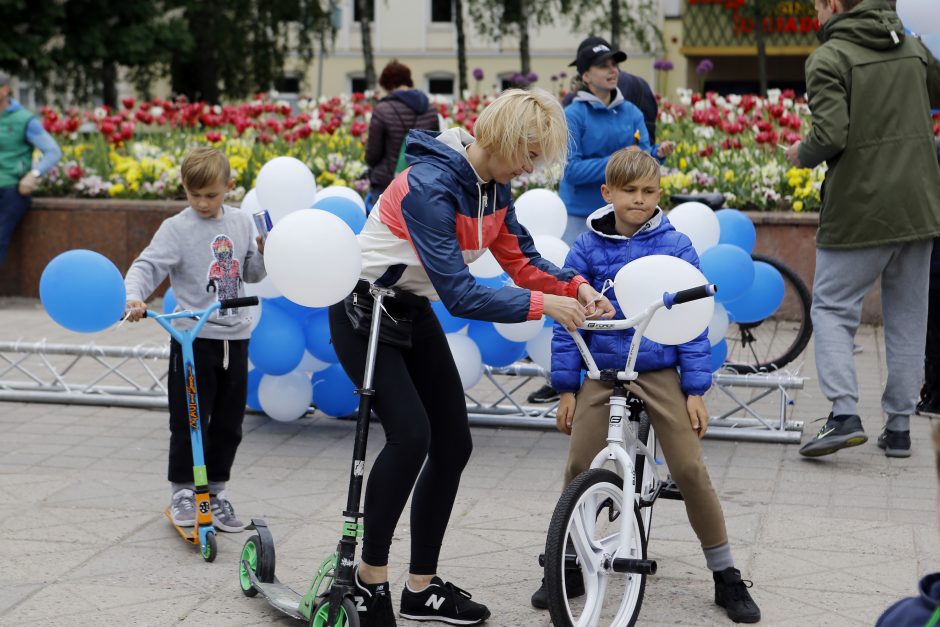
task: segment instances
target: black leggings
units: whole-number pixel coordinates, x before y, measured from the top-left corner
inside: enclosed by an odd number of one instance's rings
[[[461,474],[471,454],[472,446],[463,388],[444,333],[432,309],[427,306],[415,316],[412,348],[404,351],[381,343],[378,348],[373,385],[376,391],[374,409],[385,431],[386,442],[369,474],[365,494],[362,560],[373,566],[386,566],[393,533],[409,496],[414,488],[411,511],[411,574],[435,575],[443,537],[452,511]],[[357,385],[362,385],[368,339],[352,330],[342,302],[329,308],[329,319],[333,345],[344,369]]]

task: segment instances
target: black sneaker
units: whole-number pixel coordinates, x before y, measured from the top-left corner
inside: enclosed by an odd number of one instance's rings
[[[428,587],[418,592],[413,592],[406,586],[402,593],[400,612],[402,618],[419,621],[438,621],[456,625],[474,625],[482,623],[490,616],[490,612],[484,605],[472,601],[469,593],[435,576]]]
[[[755,623],[760,621],[761,617],[760,610],[748,592],[748,588],[752,587],[753,583],[748,580],[742,580],[740,571],[731,566],[723,571],[713,572],[713,579],[715,583],[715,603],[721,607],[725,608],[730,619],[737,623]]]
[[[815,437],[800,448],[799,453],[807,457],[817,457],[831,454],[841,449],[860,445],[865,443],[868,439],[864,432],[859,416],[855,415],[846,415],[834,416],[830,414],[825,425],[820,430]]]
[[[354,599],[358,611],[359,623],[361,627],[396,627],[396,620],[391,601],[388,582],[376,584],[364,584],[360,578],[357,565],[354,578],[356,591]]]
[[[580,568],[565,570],[565,588],[567,599],[575,598],[583,595],[585,591],[583,580]],[[540,586],[532,596],[531,601],[532,606],[538,609],[548,609],[548,597],[544,577]]]
[[[940,417],[940,398],[933,394],[927,392],[916,406],[916,414],[926,416]]]
[[[895,431],[885,428],[879,436],[877,440],[877,447],[883,449],[886,457],[906,458],[911,456],[911,441],[909,431]]]
[[[550,403],[558,401],[560,397],[558,392],[550,385],[543,385],[541,388],[528,395],[527,400],[530,403]]]

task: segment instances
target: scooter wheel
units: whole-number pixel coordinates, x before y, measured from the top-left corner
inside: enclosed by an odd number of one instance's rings
[[[262,583],[273,583],[274,566],[273,561],[273,551],[266,550],[260,536],[256,534],[248,538],[242,550],[239,561],[239,581],[242,592],[249,597],[257,596],[258,590],[252,585],[246,565]]]
[[[205,561],[212,562],[216,559],[217,553],[217,540],[214,533],[208,533],[206,537],[206,542],[205,546],[201,547],[201,552]]]
[[[333,626],[328,626],[327,623],[329,616],[329,596],[320,601],[311,617],[311,627],[359,627],[360,625],[358,613],[355,605],[350,598],[344,598],[336,621]]]

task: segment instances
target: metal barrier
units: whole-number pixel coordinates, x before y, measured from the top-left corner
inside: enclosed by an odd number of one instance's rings
[[[98,405],[163,409],[167,408],[166,387],[168,346],[112,346],[52,344],[41,342],[0,342],[0,401]],[[787,419],[786,411],[790,404],[788,390],[802,389],[805,378],[781,371],[772,373],[738,374],[718,373],[714,375],[715,388],[729,397],[736,405],[729,411],[711,419],[706,437],[721,439],[799,443],[804,423]],[[506,367],[483,367],[487,382],[466,393],[468,414],[472,425],[498,427],[554,429],[557,403],[536,406],[522,405],[513,396],[534,378],[544,380],[546,373],[542,368],[532,363],[519,362]],[[778,396],[779,410],[775,418],[765,418],[754,407],[754,403],[776,392]],[[764,389],[755,397],[743,401],[732,388]],[[739,409],[746,412],[746,417],[731,417]],[[481,401],[482,396],[495,397],[495,401]]]

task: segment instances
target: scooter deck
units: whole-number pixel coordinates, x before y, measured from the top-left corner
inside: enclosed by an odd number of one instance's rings
[[[265,597],[269,604],[287,615],[299,620],[309,620],[302,615],[299,608],[302,600],[302,595],[298,593],[288,586],[278,581],[275,576],[273,583],[265,583],[260,581],[252,570],[249,568],[246,570],[253,587],[259,591],[261,595]]]
[[[169,507],[164,510],[164,514],[172,526],[180,535],[184,540],[192,544],[196,545],[200,544],[198,533],[198,524],[191,527],[182,527],[178,525],[173,521]]]

